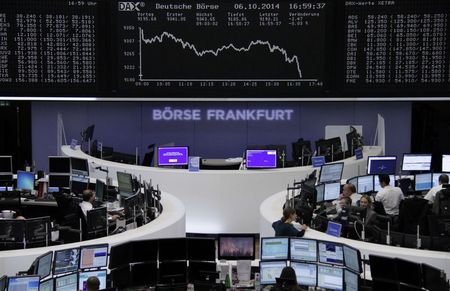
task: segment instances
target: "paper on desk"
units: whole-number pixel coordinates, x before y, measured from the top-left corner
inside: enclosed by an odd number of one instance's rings
[[[241,281],[248,281],[250,280],[251,266],[251,261],[249,260],[238,260],[237,263],[237,272],[238,280]]]

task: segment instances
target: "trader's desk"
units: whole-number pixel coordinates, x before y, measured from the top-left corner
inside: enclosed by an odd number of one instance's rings
[[[131,173],[144,180],[151,181],[153,185],[159,184],[162,190],[171,193],[182,201],[186,208],[186,231],[196,233],[259,233],[259,214],[258,209],[263,200],[277,192],[286,189],[287,185],[305,178],[314,169],[310,166],[267,170],[200,170],[200,172],[192,172],[182,169],[169,169],[130,165],[107,161],[90,156],[82,152],[79,148],[73,150],[68,146],[62,146],[63,155],[88,159],[90,167],[90,177],[105,179],[107,174],[94,168],[99,167],[108,168],[110,177],[115,180],[117,179],[116,171]],[[365,147],[363,153],[365,159],[357,160],[353,157],[343,160],[344,166],[343,178],[349,178],[366,173],[367,161],[367,156],[381,155],[381,147]]]
[[[46,247],[6,251],[0,251],[0,276],[3,275],[13,276],[19,271],[27,270],[33,262],[35,258],[51,250],[53,251],[86,245],[98,244],[103,243],[108,243],[110,247],[119,244],[127,242],[131,240],[138,240],[162,238],[185,237],[185,209],[180,200],[167,193],[162,193],[162,198],[161,202],[163,209],[161,215],[149,223],[138,228],[114,235],[97,239],[89,240],[82,242]]]
[[[309,228],[305,233],[304,237],[319,240],[333,241],[346,244],[360,250],[362,256],[368,257],[369,254],[390,257],[396,257],[415,262],[428,264],[444,270],[449,277],[450,273],[450,253],[445,252],[422,250],[383,245],[344,238],[338,238]],[[266,199],[260,206],[260,233],[261,237],[270,237],[274,236],[274,231],[271,225],[275,221],[280,219],[282,215],[282,207],[285,202],[285,192],[279,192]]]

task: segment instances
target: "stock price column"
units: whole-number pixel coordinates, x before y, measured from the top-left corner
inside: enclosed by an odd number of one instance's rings
[[[450,2],[437,0],[396,0],[370,1],[343,1],[345,14],[344,58],[345,62],[341,76],[345,76],[344,83],[348,91],[357,90],[383,95],[402,96],[410,96],[419,95],[423,96],[449,94],[450,75],[449,70],[450,66],[449,57],[450,47],[449,22]]]
[[[331,8],[326,1],[237,2],[217,1],[202,2],[158,1],[144,1],[140,2],[118,2],[116,9],[118,60],[118,93],[149,97],[275,97],[286,97],[319,96],[324,90],[326,77],[325,49],[327,38],[327,26],[326,11]]]
[[[30,94],[45,95],[81,93],[87,90],[88,94],[96,90],[97,84],[96,70],[97,66],[97,37],[97,1],[70,1],[42,0],[38,1],[26,0],[2,0],[0,8],[0,92],[16,94]]]

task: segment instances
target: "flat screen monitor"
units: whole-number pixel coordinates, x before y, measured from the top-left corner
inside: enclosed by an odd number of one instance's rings
[[[0,156],[0,173],[13,173],[12,160],[12,156]]]
[[[378,174],[395,174],[396,172],[396,163],[397,157],[395,156],[369,156],[368,159],[367,174],[377,175]]]
[[[71,180],[69,175],[55,175],[49,174],[48,178],[49,182],[48,180],[49,187],[68,188],[72,187],[71,186]]]
[[[359,274],[355,273],[352,272],[346,269],[344,271],[344,286],[346,291],[359,291]]]
[[[247,150],[246,151],[246,165],[247,169],[251,169],[276,168],[277,166],[277,150],[271,149],[259,149],[261,150],[255,149]]]
[[[216,257],[216,244],[215,246],[216,240],[213,238],[187,238],[187,250],[188,260],[203,261],[214,261],[215,263]]]
[[[262,285],[272,285],[276,283],[276,278],[279,278],[283,269],[283,268],[287,266],[287,262],[285,261],[260,261],[260,281]]]
[[[450,172],[450,154],[443,154],[442,157],[442,172]]]
[[[358,189],[358,177],[354,177],[352,178],[347,180],[346,183],[348,184],[352,184],[357,188],[357,192],[359,192]]]
[[[317,262],[317,242],[316,240],[312,240],[300,238],[291,238],[290,241],[290,259],[293,260],[313,262]]]
[[[323,263],[339,265],[343,265],[344,261],[343,252],[343,248],[341,244],[330,242],[326,242],[320,241],[319,243],[318,241],[319,255],[319,262]]]
[[[289,244],[289,237],[271,237],[269,238],[261,238],[261,260],[288,260]]]
[[[318,265],[317,278],[318,276],[317,285],[318,287],[323,288],[329,290],[343,290],[343,277],[344,269],[336,267]]]
[[[37,262],[35,274],[40,276],[40,278],[44,278],[50,275],[51,274],[52,264],[53,252],[51,251],[39,256],[36,260]]]
[[[209,280],[212,276],[210,275],[215,275],[217,271],[217,265],[215,261],[214,262],[196,261],[189,261],[188,275],[189,283],[194,283],[202,281],[204,282]]]
[[[54,275],[71,272],[73,272],[77,270],[79,265],[79,256],[80,252],[79,248],[73,248],[69,249],[59,250],[55,251],[54,261],[53,272]]]
[[[326,183],[324,187],[324,199],[325,201],[334,200],[338,199],[340,194],[340,182],[336,182],[334,183]]]
[[[35,176],[34,173],[30,172],[22,171],[17,171],[17,189],[28,191],[33,191],[34,189],[34,180]]]
[[[424,287],[429,290],[445,290],[447,282],[446,277],[444,271],[441,270],[432,266],[426,264],[422,264],[423,282],[423,287]]]
[[[374,191],[374,179],[372,175],[367,175],[363,176],[359,176],[358,178],[357,187],[357,192],[360,193],[366,193]]]
[[[56,173],[61,174],[70,174],[71,172],[71,162],[70,157],[54,156],[50,156],[48,157],[49,161],[49,173],[52,174]]]
[[[342,224],[330,221],[328,221],[327,227],[326,234],[337,237],[339,237],[341,236]]]
[[[345,266],[355,272],[360,273],[362,272],[361,259],[360,251],[354,248],[344,245],[343,248],[344,260]]]
[[[161,239],[158,241],[159,257],[159,261],[187,260],[187,247],[186,238],[170,238],[168,239]]]
[[[87,190],[89,186],[89,178],[84,176],[72,176],[71,179],[71,192],[75,194],[82,194],[84,190]]]
[[[128,173],[121,172],[117,172],[118,190],[119,188],[120,195],[129,196],[131,196],[133,193],[133,182],[132,175]]]
[[[159,270],[159,282],[164,284],[175,283],[185,283],[187,280],[187,266],[186,261],[178,261],[172,262],[174,261],[170,262],[160,262],[158,272]]]
[[[432,177],[432,181],[433,185],[432,186],[434,187],[439,185],[439,179],[440,175],[445,174],[447,173],[433,173]]]
[[[86,159],[71,157],[71,173],[72,175],[89,176],[89,171],[88,160]]]
[[[128,243],[124,243],[112,246],[110,250],[110,257],[108,269],[114,269],[127,265],[132,262],[131,256],[132,252],[132,246],[133,242],[126,242]]]
[[[397,273],[398,278],[397,276],[398,281],[414,286],[419,287],[422,285],[422,273],[421,264],[416,262],[406,260],[398,258],[395,258]]]
[[[76,272],[74,273],[69,274],[59,277],[55,278],[55,291],[72,291],[77,290],[78,286],[78,273]]]
[[[403,156],[402,167],[402,171],[430,171],[431,169],[432,154],[413,154],[412,153],[408,154],[405,153]]]
[[[329,182],[340,181],[342,177],[343,167],[344,167],[344,163],[333,163],[335,164],[330,164],[322,165],[319,178],[319,183],[324,183]]]
[[[304,286],[313,286],[315,287],[317,283],[317,268],[316,264],[312,264],[296,262],[291,262],[290,266],[295,270],[296,275],[298,284]]]
[[[99,289],[105,289],[106,287],[106,281],[107,271],[105,270],[98,270],[94,271],[83,271],[79,273],[78,280],[78,291],[88,291],[87,286],[87,279],[90,277],[96,277],[99,279],[100,283]]]
[[[159,240],[141,240],[137,241],[133,241],[131,245],[131,254],[128,259],[131,262],[156,262],[158,255],[158,244]],[[182,252],[183,246],[182,242],[174,241],[175,247],[179,244],[180,254],[176,254],[172,257],[184,257]],[[166,256],[164,253],[167,249],[163,247],[162,256]],[[178,252],[178,250],[175,251]]]
[[[80,251],[80,264],[79,269],[101,268],[107,266],[108,252],[108,244],[101,244],[97,245],[81,246]]]
[[[324,201],[325,185],[326,184],[319,184],[315,187],[317,192],[316,199],[317,204],[319,202],[320,202]]]
[[[107,201],[107,188],[106,184],[102,181],[98,179],[96,181],[95,190],[96,196],[96,200],[103,202],[103,201]]]
[[[218,258],[226,260],[255,260],[255,236],[252,234],[219,234],[218,239]]]
[[[5,275],[1,277],[0,278],[0,291],[5,291],[7,284],[7,276]]]
[[[175,147],[158,147],[158,165],[161,166],[184,166],[188,165],[189,155],[189,151],[187,146],[177,146]]]
[[[425,173],[421,174],[416,174],[415,177],[415,190],[418,191],[423,191],[431,189],[433,186],[433,182],[432,177],[433,179],[432,173]]]
[[[377,192],[381,190],[383,188],[380,185],[379,181],[379,177],[378,175],[374,175],[374,191]],[[395,175],[389,175],[390,181],[390,185],[393,186],[395,185]]]
[[[0,186],[0,192],[9,192],[13,191],[13,186]]]
[[[18,290],[23,291],[39,291],[40,280],[40,276],[22,276],[18,277],[9,277],[8,279],[7,290],[10,291]]]
[[[51,278],[40,282],[40,284],[39,291],[53,291],[54,289],[54,278]]]

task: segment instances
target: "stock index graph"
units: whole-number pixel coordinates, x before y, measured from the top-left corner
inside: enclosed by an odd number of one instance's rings
[[[221,95],[228,97],[239,96],[294,97],[300,94],[321,95],[327,86],[325,49],[327,42],[327,9],[331,9],[331,5],[326,1],[236,2],[181,2],[165,1],[164,3],[144,1],[135,3],[127,2],[118,2],[117,13],[118,73],[118,91],[134,92],[138,96],[149,94],[163,97],[170,95],[204,97]]]

